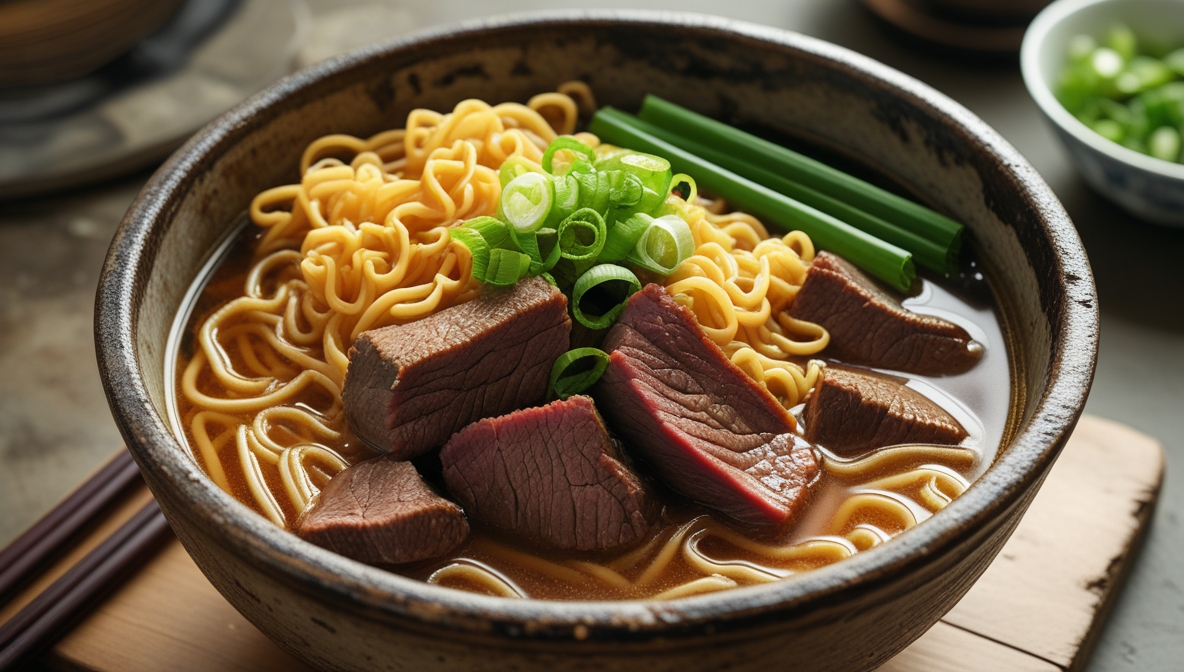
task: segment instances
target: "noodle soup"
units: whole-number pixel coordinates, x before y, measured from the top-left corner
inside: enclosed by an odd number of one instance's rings
[[[343,420],[341,393],[352,341],[365,330],[410,322],[478,295],[471,251],[449,235],[450,226],[498,212],[498,169],[514,157],[541,163],[544,149],[557,136],[574,133],[581,106],[591,107],[591,93],[576,84],[560,93],[539,95],[527,105],[463,102],[449,115],[416,110],[405,128],[363,139],[332,135],[310,145],[301,164],[302,183],[264,191],[251,206],[250,220],[202,280],[190,311],[178,319],[175,420],[202,469],[222,488],[278,526],[292,529],[332,475],[378,454],[353,434]],[[964,491],[989,466],[1006,431],[1012,392],[1006,348],[994,309],[962,300],[951,288],[926,278],[905,305],[915,313],[941,316],[966,329],[986,351],[971,371],[947,376],[907,375],[907,384],[957,419],[968,435],[959,445],[888,445],[851,459],[817,447],[822,476],[810,488],[808,507],[790,526],[776,531],[751,529],[662,486],[643,463],[637,467],[657,491],[664,508],[650,538],[624,552],[591,554],[549,551],[474,522],[470,538],[445,557],[389,568],[402,574],[449,587],[508,597],[555,599],[668,599],[784,578],[832,563],[879,544],[924,521]],[[796,412],[827,365],[825,328],[780,317],[794,297],[815,254],[812,241],[800,231],[773,237],[761,222],[718,201],[670,196],[694,238],[694,254],[672,274],[654,278],[693,313],[727,358],[784,406]],[[757,302],[732,306],[736,318],[724,316],[702,297],[727,284]],[[424,478],[441,490],[438,465],[429,454],[415,461]],[[580,133],[575,136],[595,148],[599,139]]]

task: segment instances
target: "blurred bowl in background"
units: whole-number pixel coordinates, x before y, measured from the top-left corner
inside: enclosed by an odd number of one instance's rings
[[[178,10],[184,0],[19,0],[15,2],[0,2],[0,87],[45,85],[73,79],[91,73],[127,51],[141,39],[164,25]]]
[[[923,0],[924,5],[930,7],[935,13],[969,21],[979,21],[997,23],[1026,23],[1042,9],[1049,4],[1050,0]]]
[[[1184,46],[1184,3],[1177,0],[1058,0],[1041,12],[1028,29],[1021,49],[1021,65],[1024,80],[1029,92],[1053,127],[1084,180],[1099,193],[1140,219],[1167,226],[1184,227],[1184,165],[1161,160],[1124,147],[1099,135],[1072,115],[1057,99],[1053,89],[1066,64],[1069,41],[1076,35],[1085,34],[1099,37],[1114,24],[1125,23],[1143,40],[1159,44]]]

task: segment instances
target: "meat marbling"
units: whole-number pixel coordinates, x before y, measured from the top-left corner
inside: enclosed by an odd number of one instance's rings
[[[347,421],[356,435],[375,447],[405,460],[443,445],[452,434],[479,418],[496,416],[542,401],[553,361],[568,348],[571,325],[564,294],[541,278],[528,278],[510,288],[484,287],[477,298],[405,325],[390,326],[361,333],[353,345],[342,393]]]
[[[830,342],[823,354],[851,363],[925,375],[938,375],[958,373],[968,370],[982,357],[983,347],[961,327],[941,318],[914,313],[902,307],[899,301],[884,291],[850,263],[828,252],[820,252],[813,261],[805,280],[788,311],[791,317],[820,324],[829,331]]]
[[[903,379],[871,373],[864,373],[828,366],[806,401],[803,413],[805,436],[811,442],[825,447],[843,456],[854,456],[874,448],[905,443],[931,443],[957,446],[968,434],[954,417],[920,392],[906,386]]]
[[[770,394],[740,371],[706,335],[689,312],[677,304],[661,286],[651,284],[631,297],[624,312],[606,337],[604,349],[611,352],[609,365],[593,391],[598,405],[614,430],[657,471],[667,484],[689,497],[741,521],[762,526],[781,526],[791,521],[803,505],[820,469],[813,449],[794,433],[794,419]]]
[[[447,488],[473,520],[505,530],[531,541],[562,550],[601,551],[623,548],[646,538],[659,507],[639,478],[621,462],[621,455],[589,397],[575,396],[568,399],[473,423],[456,434],[440,452]]]
[[[340,554],[371,564],[400,564],[441,556],[453,550],[465,540],[469,532],[469,526],[460,507],[436,494],[425,484],[412,464],[384,456],[359,463],[344,470],[333,477],[298,523],[296,531],[302,538]]]

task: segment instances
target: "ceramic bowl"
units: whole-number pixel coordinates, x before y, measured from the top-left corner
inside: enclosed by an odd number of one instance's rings
[[[1079,417],[1093,376],[1099,317],[1090,268],[1074,227],[1046,184],[1011,146],[969,111],[915,80],[851,51],[801,35],[711,17],[633,12],[570,12],[491,19],[433,30],[372,46],[309,68],[275,84],[204,128],[159,169],[131,207],[113,241],[97,296],[96,339],[104,385],[119,427],[176,534],[213,585],[256,626],[295,656],[320,669],[460,670],[527,669],[668,670],[872,670],[920,636],[969,589],[1014,529]],[[1005,447],[987,473],[944,511],[892,541],[843,562],[778,583],[665,602],[563,602],[499,599],[429,585],[337,556],[277,528],[214,486],[175,437],[166,415],[166,345],[173,318],[209,254],[260,190],[296,180],[299,155],[308,141],[334,131],[364,136],[400,123],[411,108],[451,109],[460,99],[521,100],[576,77],[590,82],[603,103],[634,110],[649,91],[711,115],[766,129],[847,155],[967,224],[998,299],[1014,365],[1014,409]]]
[[[1067,151],[1081,175],[1092,188],[1130,213],[1149,222],[1171,226],[1184,226],[1184,165],[1163,161],[1127,148],[1103,138],[1067,111],[1055,97],[1053,89],[1065,65],[1068,44],[1074,35],[1085,34],[1100,37],[1112,24],[1125,23],[1142,39],[1165,45],[1184,46],[1184,4],[1176,0],[1058,0],[1043,10],[1028,27],[1021,50],[1021,67],[1026,86]]]

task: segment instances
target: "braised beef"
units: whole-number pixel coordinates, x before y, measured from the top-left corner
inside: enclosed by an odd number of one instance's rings
[[[925,375],[940,375],[964,372],[974,366],[983,354],[983,347],[961,327],[941,318],[918,314],[903,308],[898,300],[886,292],[850,263],[828,252],[820,252],[814,260],[803,283],[788,312],[791,317],[820,324],[830,332],[830,342],[823,354],[845,362]]]
[[[371,564],[398,564],[417,561],[444,555],[458,547],[468,536],[469,526],[460,507],[434,493],[423,481],[411,463],[384,456],[359,463],[344,470],[332,478],[299,522],[295,532],[304,539],[342,555]]]
[[[807,440],[844,456],[854,456],[878,447],[910,443],[957,445],[967,436],[967,432],[955,418],[923,394],[905,385],[905,379],[871,373],[864,373],[828,366],[806,401],[803,413],[804,433]]]
[[[371,445],[405,460],[443,445],[453,433],[480,418],[496,416],[543,400],[552,364],[568,347],[571,324],[564,294],[541,278],[528,278],[510,288],[484,287],[478,297],[411,323],[362,332],[353,345],[342,394],[347,420],[354,433]]]
[[[639,478],[621,461],[621,455],[589,397],[575,396],[568,399],[473,423],[453,436],[440,453],[449,492],[461,503],[470,518],[513,533],[531,541],[562,550],[605,551],[630,545],[646,537],[659,508]]]
[[[786,524],[799,512],[820,469],[812,447],[793,433],[795,421],[767,391],[734,366],[705,334],[692,315],[674,301],[661,286],[650,284],[630,298],[627,307],[606,338],[605,349],[611,352],[609,366],[593,390],[598,405],[614,430],[676,491],[743,522],[766,526]]]

